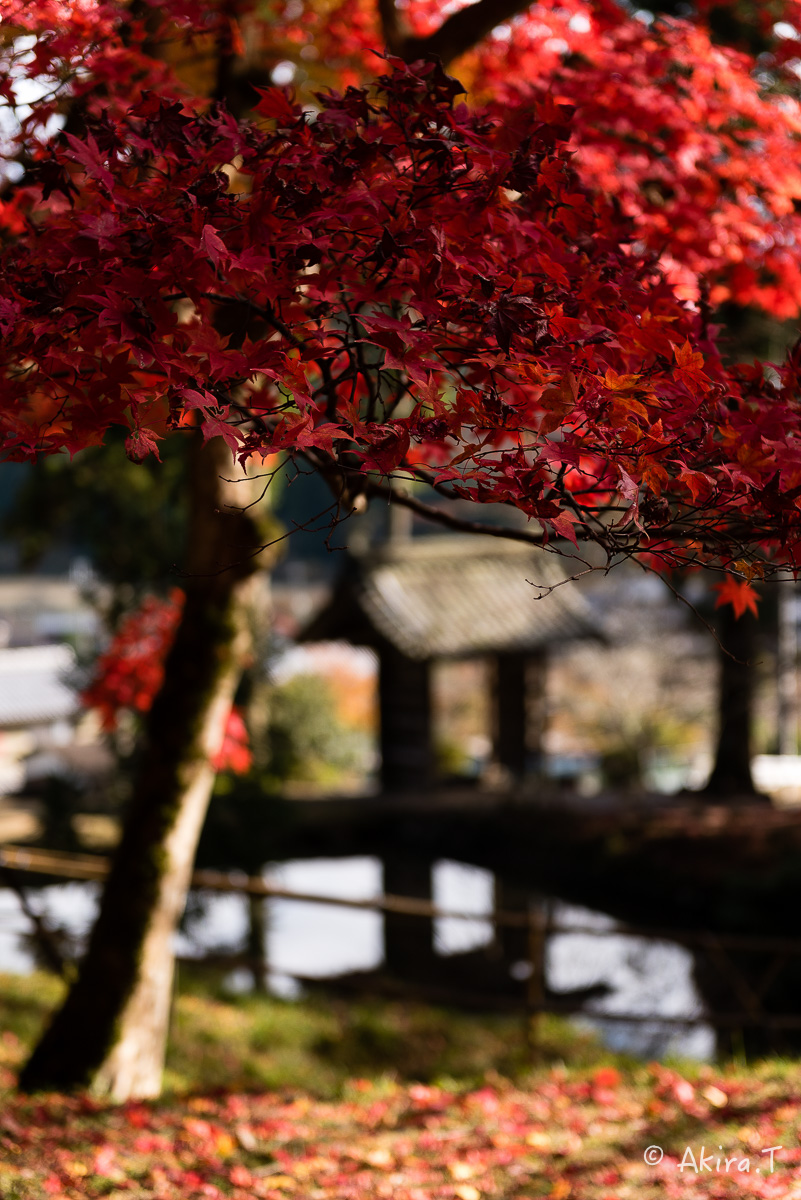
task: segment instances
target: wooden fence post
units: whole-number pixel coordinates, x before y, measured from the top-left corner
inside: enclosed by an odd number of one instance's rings
[[[527,981],[526,998],[526,1029],[527,1043],[532,1056],[538,1053],[540,1026],[546,998],[545,977],[545,956],[550,910],[548,904],[536,901],[528,909],[528,959],[531,970]]]

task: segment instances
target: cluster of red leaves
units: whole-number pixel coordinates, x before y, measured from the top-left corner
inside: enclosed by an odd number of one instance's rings
[[[499,24],[459,65],[459,73],[473,94],[513,104],[550,93],[578,107],[573,127],[580,178],[591,189],[616,197],[633,220],[641,241],[657,253],[682,294],[698,297],[700,288],[710,288],[713,304],[730,297],[744,304],[755,304],[780,317],[794,316],[801,306],[801,267],[796,250],[801,232],[801,216],[794,204],[801,199],[801,176],[796,149],[801,128],[798,76],[781,70],[801,60],[792,29],[801,30],[801,6],[795,3],[753,5],[746,18],[771,47],[757,61],[740,47],[715,44],[703,17],[739,6],[719,2],[694,5],[694,19],[648,22],[646,13],[608,0],[542,0],[508,22]],[[325,56],[350,66],[352,78],[373,74],[374,53],[382,44],[373,0],[343,0],[332,13],[308,6],[300,19],[292,10],[295,41],[321,49]],[[404,18],[416,36],[430,35],[443,21],[439,0],[412,0],[402,8]]]
[[[43,153],[63,119],[65,100],[89,114],[99,115],[105,111],[121,114],[143,87],[158,88],[162,95],[177,95],[176,80],[165,65],[144,51],[146,9],[136,17],[116,0],[30,0],[1,0],[0,11],[4,36],[0,44],[0,105],[20,123],[12,145],[5,145],[3,157],[12,157],[19,146],[27,159]],[[13,192],[11,198],[0,197],[0,228],[19,235],[25,231],[24,199]],[[200,12],[209,5],[192,4],[195,27],[199,33],[208,21]],[[182,25],[182,5],[176,0],[170,17]],[[3,138],[11,134],[12,122],[3,121]]]
[[[212,761],[216,771],[228,770],[235,774],[246,774],[252,765],[253,759],[247,728],[241,713],[235,706],[229,714],[222,744],[219,751]]]
[[[480,1200],[494,1197],[518,1200],[547,1195],[559,1200],[616,1200],[630,1196],[718,1200],[742,1196],[771,1200],[797,1195],[801,1184],[798,1078],[768,1089],[753,1078],[714,1077],[710,1071],[695,1084],[664,1068],[657,1066],[624,1080],[612,1067],[574,1078],[555,1070],[529,1092],[501,1083],[458,1095],[430,1086],[375,1085],[355,1080],[340,1103],[322,1103],[307,1096],[243,1095],[191,1099],[181,1104],[103,1106],[86,1098],[13,1098],[0,1117],[3,1148],[0,1182],[4,1194],[24,1195],[30,1200],[83,1200],[103,1196],[192,1200],[198,1198],[352,1200],[383,1196],[395,1200]],[[717,1159],[750,1160],[750,1172],[732,1174],[712,1168],[699,1174],[678,1168],[688,1145],[697,1158],[702,1146]],[[648,1166],[643,1151],[655,1144],[665,1150],[660,1165]],[[772,1175],[761,1150],[780,1145]]]
[[[550,89],[579,106],[575,128],[578,173],[587,184],[617,198],[636,225],[637,236],[658,254],[680,294],[696,299],[707,288],[713,305],[728,299],[761,307],[780,318],[795,316],[801,307],[801,263],[796,249],[801,233],[801,177],[796,150],[801,129],[801,108],[795,95],[765,96],[752,58],[714,43],[703,25],[680,21],[658,22],[653,28],[636,19],[606,19],[588,3],[571,15],[561,4],[541,6],[518,27],[506,54],[514,60],[511,88],[525,93],[525,80],[534,80],[537,90]],[[477,72],[485,89],[499,74],[499,46],[489,41],[478,55]],[[560,40],[571,48],[559,54]]]
[[[120,711],[133,710],[144,713],[150,709],[163,681],[165,657],[174,637],[180,619],[184,597],[180,589],[173,589],[167,600],[154,596],[146,596],[138,608],[123,617],[108,647],[98,658],[94,671],[94,679],[82,694],[83,704],[99,712],[104,730],[112,731],[116,728]]]
[[[121,712],[126,710],[144,713],[150,709],[163,681],[165,660],[181,618],[184,596],[180,589],[173,589],[167,599],[147,595],[136,609],[122,619],[108,647],[98,658],[91,683],[82,694],[83,704],[99,712],[104,730],[114,731]],[[215,769],[246,773],[253,762],[246,727],[239,711],[234,708],[229,715],[222,745],[214,760]]]

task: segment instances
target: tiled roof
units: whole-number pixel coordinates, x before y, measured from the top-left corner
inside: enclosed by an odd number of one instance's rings
[[[356,644],[373,644],[383,637],[411,658],[457,657],[490,652],[532,651],[577,638],[604,637],[599,623],[574,583],[566,582],[545,595],[542,590],[564,580],[565,572],[556,556],[521,543],[488,536],[429,536],[400,543],[355,559],[328,606],[309,624],[299,639],[305,641],[346,639]]]
[[[68,645],[43,645],[33,647],[0,649],[0,729],[24,728],[31,725],[46,724],[72,717],[80,709],[75,691],[64,682],[64,677],[74,665],[74,653]]]

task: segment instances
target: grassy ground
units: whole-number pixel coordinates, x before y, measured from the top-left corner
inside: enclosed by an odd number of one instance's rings
[[[253,995],[234,997],[210,981],[208,973],[194,978],[183,970],[174,1004],[165,1085],[167,1095],[219,1088],[238,1090],[301,1088],[321,1098],[336,1098],[352,1077],[435,1083],[461,1088],[478,1086],[490,1071],[515,1081],[524,1079],[534,1067],[560,1062],[575,1068],[617,1061],[600,1047],[593,1036],[556,1017],[545,1016],[538,1022],[536,1044],[533,1048],[522,1017],[468,1015],[397,1002],[356,1002],[316,997],[300,1002]],[[0,975],[0,1060],[6,1071],[6,1087],[62,991],[62,983],[52,976],[39,973],[28,976]]]

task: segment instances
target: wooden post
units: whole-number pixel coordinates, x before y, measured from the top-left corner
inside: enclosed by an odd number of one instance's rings
[[[247,897],[248,917],[247,946],[246,952],[255,992],[263,994],[267,992],[267,972],[268,968],[266,948],[267,925],[266,914],[267,897],[249,893]]]
[[[504,653],[493,656],[492,665],[492,736],[495,761],[507,770],[514,779],[521,779],[538,767],[541,754],[544,722],[544,656],[518,653]]]
[[[402,978],[415,978],[434,956],[432,918],[389,912],[384,915],[384,959],[386,968],[393,974]],[[406,851],[384,856],[383,860],[384,894],[432,901],[431,863],[430,858]]]
[[[379,652],[379,685],[382,791],[388,793],[407,791],[419,792],[433,784],[434,766],[432,727],[431,673],[430,662],[411,659],[386,642]],[[421,966],[434,958],[432,919],[387,912],[384,917],[384,957],[386,968],[397,977],[409,978],[419,974]],[[432,901],[431,860],[418,856],[413,848],[385,856],[383,860],[384,893]]]
[[[522,922],[519,926],[499,924],[495,925],[495,942],[501,959],[506,966],[511,967],[514,963],[529,962],[530,948],[530,934],[528,925]],[[494,908],[496,912],[509,912],[520,913],[522,918],[529,914],[531,901],[531,890],[510,884],[497,874],[494,879]]]
[[[539,1040],[539,1030],[546,997],[545,972],[545,956],[550,916],[550,909],[544,909],[541,903],[536,903],[529,908],[528,941],[528,957],[531,969],[527,984],[527,1034],[528,1046],[533,1056],[537,1054]]]
[[[416,791],[431,785],[433,779],[432,717],[430,662],[410,659],[386,642],[379,649],[379,686],[381,765],[381,782],[383,792]]]

